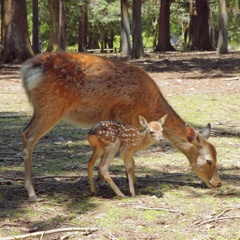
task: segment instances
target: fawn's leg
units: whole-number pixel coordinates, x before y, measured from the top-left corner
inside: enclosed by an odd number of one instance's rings
[[[104,150],[105,150],[99,166],[99,170],[101,175],[102,175],[105,180],[111,187],[117,195],[117,196],[121,197],[125,197],[125,196],[120,190],[114,182],[111,177],[109,173],[109,166],[110,162],[114,157],[116,153],[118,150],[120,143],[116,145],[116,143],[115,143],[107,146]]]
[[[88,162],[88,174],[90,185],[91,193],[97,194],[96,193],[95,186],[94,186],[93,169],[95,164],[98,158],[102,155],[103,151],[101,147],[97,146],[95,147],[94,147],[92,155]]]
[[[121,156],[123,159],[125,166],[126,172],[128,179],[130,192],[132,197],[135,197],[135,191],[134,187],[135,181],[135,163],[131,152],[130,152],[123,146],[120,151]]]

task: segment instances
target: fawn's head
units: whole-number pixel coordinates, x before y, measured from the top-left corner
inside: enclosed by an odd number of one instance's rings
[[[154,140],[160,142],[164,140],[162,133],[163,129],[162,127],[167,117],[167,114],[162,117],[162,118],[157,121],[148,122],[143,116],[139,116],[139,121],[142,126],[148,131]]]

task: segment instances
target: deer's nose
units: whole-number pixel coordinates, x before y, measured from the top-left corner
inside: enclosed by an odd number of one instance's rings
[[[161,142],[165,139],[163,137],[159,137],[156,139],[160,142]]]

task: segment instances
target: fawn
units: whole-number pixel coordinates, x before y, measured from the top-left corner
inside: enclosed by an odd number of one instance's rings
[[[200,134],[191,126],[186,123],[174,110],[164,97],[154,80],[148,75],[144,69],[133,64],[126,63],[84,53],[53,52],[55,53],[45,53],[37,55],[25,62],[21,70],[23,85],[29,100],[32,104],[33,108],[33,114],[31,119],[25,128],[22,133],[22,157],[24,161],[24,171],[25,187],[30,198],[37,198],[33,184],[32,177],[32,161],[34,148],[40,138],[56,126],[60,120],[65,120],[83,126],[90,127],[102,120],[113,120],[130,124],[136,127],[140,127],[139,116],[143,116],[149,121],[159,119],[167,113],[168,116],[163,128],[163,136],[167,140],[184,154],[187,158],[195,174],[205,182],[210,187],[217,187],[221,186],[221,182],[217,167],[217,154],[214,145],[208,141],[211,131],[210,123],[205,130]]]
[[[133,154],[138,151],[144,149],[148,147],[157,141],[159,142],[163,141],[162,131],[163,129],[162,127],[168,115],[164,115],[161,119],[157,121],[153,121],[149,123],[147,121],[143,116],[139,116],[139,122],[145,129],[143,132],[139,131],[136,127],[119,122],[111,121],[102,121],[98,123],[89,131],[88,136],[88,140],[90,144],[93,148],[93,153],[88,163],[88,174],[92,193],[96,193],[93,176],[93,170],[96,160],[102,155],[101,161],[99,165],[100,181],[99,180],[100,186],[107,182],[112,188],[119,197],[126,197],[119,189],[112,179],[108,171],[110,162],[114,157],[118,150],[124,162],[127,176],[129,182],[129,186],[130,192],[133,197],[135,196],[134,183],[135,185],[135,165],[133,157]]]

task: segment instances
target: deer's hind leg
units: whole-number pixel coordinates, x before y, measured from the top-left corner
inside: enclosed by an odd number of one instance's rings
[[[91,157],[88,162],[88,174],[90,185],[91,193],[97,194],[96,193],[96,191],[94,183],[93,172],[94,166],[97,160],[103,153],[103,151],[101,147],[97,146],[96,145],[93,149],[93,152]]]
[[[39,109],[37,113],[36,110],[33,115],[31,120],[23,131],[22,134],[22,157],[24,161],[24,173],[25,187],[27,190],[29,198],[37,198],[37,196],[34,189],[32,179],[32,156],[34,148],[39,139],[43,136],[55,126],[63,116],[63,111],[59,111],[56,107],[54,110],[54,108],[49,111],[41,112]]]
[[[117,195],[117,196],[121,197],[125,197],[125,196],[120,190],[114,182],[111,177],[109,173],[109,168],[110,162],[114,157],[118,150],[120,145],[120,142],[114,142],[116,143],[112,143],[105,147],[103,155],[100,163],[99,168],[100,173],[104,179],[111,187]]]

